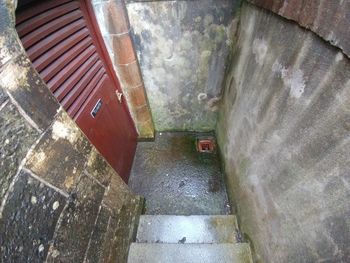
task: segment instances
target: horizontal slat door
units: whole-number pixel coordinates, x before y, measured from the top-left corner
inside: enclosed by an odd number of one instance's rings
[[[96,29],[88,7],[83,0],[50,0],[48,1],[33,1],[33,3],[23,7],[17,12],[17,31],[24,47],[35,68],[59,102],[68,113],[78,124],[90,139],[111,164],[126,180],[130,169],[136,144],[136,131],[126,104],[120,104],[116,98],[115,91],[121,92],[119,83],[116,77],[110,62],[107,58],[105,48],[101,43],[101,37]],[[91,105],[98,97],[104,97],[105,102],[97,120],[90,115]],[[111,97],[106,98],[106,94]]]

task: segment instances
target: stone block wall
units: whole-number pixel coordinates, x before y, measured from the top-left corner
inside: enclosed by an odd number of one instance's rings
[[[238,41],[230,68],[227,72],[225,83],[225,91],[217,128],[218,141],[224,161],[228,188],[231,201],[236,204],[241,228],[251,242],[256,255],[256,262],[350,262],[350,106],[350,62],[344,43],[339,40],[349,36],[345,32],[336,35],[339,42],[339,46],[329,42],[318,30],[310,31],[297,24],[298,20],[290,21],[278,15],[244,2],[241,13]],[[337,2],[337,8],[326,8],[317,12],[338,18],[338,26],[346,23],[349,30],[348,16],[342,15],[350,11],[346,1],[251,1],[258,4],[264,3],[273,10],[278,6],[278,13],[296,15],[305,9],[290,7],[298,2],[309,3],[323,2],[324,7]],[[329,30],[335,32],[341,29],[333,26]],[[327,26],[320,22],[318,29]]]
[[[129,245],[134,236],[137,223],[142,207],[142,199],[130,192],[127,186],[91,144],[58,103],[30,63],[18,39],[14,26],[14,13],[15,7],[13,2],[1,0],[0,5],[0,159],[1,166],[0,175],[0,262],[126,262]]]
[[[140,1],[128,0],[126,5],[128,13],[136,51],[139,59],[146,89],[156,129],[160,131],[175,130],[209,131],[214,130],[217,119],[217,111],[221,98],[221,88],[228,56],[233,45],[233,41],[230,28],[235,27],[237,23],[236,12],[240,0],[148,1]]]

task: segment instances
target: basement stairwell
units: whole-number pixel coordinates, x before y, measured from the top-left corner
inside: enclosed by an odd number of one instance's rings
[[[0,0],[0,263],[350,263],[350,0],[93,0]]]
[[[128,263],[174,262],[201,263],[219,262],[226,263],[251,263],[252,261],[249,243],[243,242],[238,226],[236,217],[231,212],[227,197],[221,165],[216,146],[214,133],[165,132],[156,134],[155,142],[139,142],[137,149],[129,183],[132,190],[136,193],[145,197],[145,215],[141,215],[135,242],[131,244],[128,259]],[[203,153],[200,149],[202,141],[211,143],[212,147],[205,148]]]

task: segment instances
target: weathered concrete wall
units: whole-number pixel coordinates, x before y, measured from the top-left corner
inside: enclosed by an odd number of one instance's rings
[[[231,48],[230,27],[235,25],[233,18],[239,0],[196,0],[194,1],[154,1],[140,2],[128,1],[127,8],[136,47],[156,129],[160,131],[167,130],[196,130],[201,131],[214,130],[217,118],[217,107],[221,97],[221,89],[227,56]]]
[[[350,30],[349,26],[350,22],[350,17],[349,13],[350,7],[350,1],[346,0],[335,1],[315,0],[306,1],[302,0],[247,0],[254,4],[272,11],[286,18],[297,22],[302,26],[312,30],[314,32],[332,44],[342,49],[345,54],[350,58]]]
[[[127,252],[141,208],[140,198],[132,194],[122,180],[100,155],[58,103],[32,66],[21,45],[14,27],[14,7],[12,1],[0,0],[0,176],[0,262],[83,262],[126,262]]]
[[[226,77],[224,98],[217,128],[218,139],[224,159],[230,198],[236,204],[242,229],[252,241],[259,262],[350,262],[350,112],[350,61],[341,51],[318,36],[279,16],[248,4],[244,4],[241,13],[241,19],[238,42],[231,67]]]

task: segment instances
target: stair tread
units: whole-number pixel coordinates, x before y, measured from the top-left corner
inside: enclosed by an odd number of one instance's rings
[[[179,243],[180,241],[183,243],[236,243],[236,237],[237,221],[235,215],[201,216],[185,216],[163,215],[143,215],[140,219],[136,241],[142,243]]]
[[[128,259],[128,263],[211,263],[215,262],[226,263],[252,263],[250,247],[248,243],[224,244],[178,244],[144,243],[132,243],[130,249]]]

